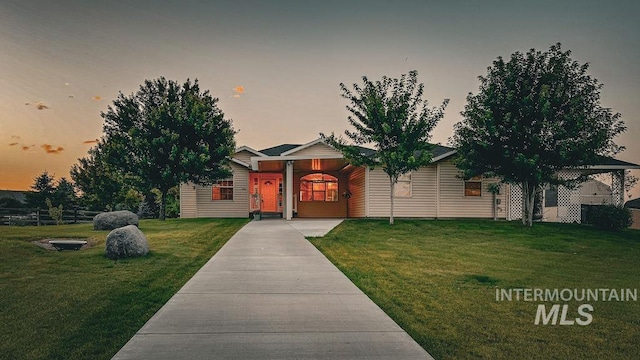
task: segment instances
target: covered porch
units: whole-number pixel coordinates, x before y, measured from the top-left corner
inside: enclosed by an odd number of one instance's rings
[[[284,219],[289,220],[295,217],[304,218],[344,218],[349,217],[349,202],[358,199],[351,199],[349,179],[350,175],[356,168],[350,165],[339,155],[303,155],[299,156],[291,155],[283,156],[255,157],[251,158],[250,188],[251,192],[250,201],[250,211],[256,211],[281,213]]]
[[[563,179],[572,179],[582,176],[598,177],[608,189],[599,193],[584,193],[585,182],[576,187],[558,186],[551,199],[548,191],[543,191],[542,205],[543,221],[567,223],[581,223],[583,219],[583,208],[587,206],[610,205],[623,206],[625,199],[625,170],[640,169],[640,165],[635,164],[611,158],[602,158],[599,164],[577,169],[561,170],[558,174]],[[521,219],[522,209],[522,188],[513,184],[510,188],[509,220]]]

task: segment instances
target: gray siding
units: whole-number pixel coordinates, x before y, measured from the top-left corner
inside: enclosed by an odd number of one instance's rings
[[[440,163],[440,180],[439,217],[446,218],[493,218],[493,194],[489,192],[488,188],[490,184],[498,180],[493,179],[484,179],[482,183],[482,196],[476,197],[464,196],[464,181],[459,176],[460,172],[451,161],[444,161]],[[498,210],[497,214],[498,218],[505,218],[507,213],[506,208],[505,186],[498,196],[502,204],[498,205]]]
[[[309,156],[324,155],[337,156],[341,156],[341,153],[337,151],[331,147],[322,143],[318,143],[311,146],[293,153],[289,156]]]
[[[196,194],[195,199],[197,210],[196,217],[227,218],[231,218],[235,217],[246,218],[249,214],[248,176],[248,169],[234,163],[230,163],[233,171],[234,189],[234,200],[212,200],[212,186],[196,186]],[[185,205],[188,208],[192,205],[185,200]],[[181,206],[183,204],[181,198]]]
[[[365,167],[359,167],[350,173],[348,182],[349,186],[349,191],[351,194],[348,204],[348,217],[366,217],[365,200],[366,193],[365,190]]]
[[[196,191],[192,183],[182,183],[180,186],[180,218],[196,218],[197,216]]]
[[[394,198],[394,216],[401,217],[436,217],[436,167],[432,165],[412,172],[412,192],[411,197],[398,197]],[[386,173],[380,169],[375,169],[370,171],[369,186],[369,217],[388,217],[390,213],[390,188],[389,179]]]
[[[234,154],[233,157],[234,158],[248,164],[251,164],[251,157],[256,156],[258,156],[248,151],[244,150]]]

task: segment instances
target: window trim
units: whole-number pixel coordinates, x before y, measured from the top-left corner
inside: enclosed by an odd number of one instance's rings
[[[394,198],[412,198],[413,196],[413,185],[412,187],[413,179],[412,172],[407,172],[407,173],[400,175],[394,185]],[[398,192],[399,187],[397,186],[401,183],[410,185],[409,186],[409,195],[399,195]]]
[[[299,194],[298,198],[300,202],[311,203],[318,203],[327,202],[332,203],[339,202],[339,181],[338,177],[325,173],[317,172],[315,173],[311,173],[301,176],[299,182]],[[303,199],[303,183],[308,183],[310,186],[305,190],[309,195],[307,200]],[[304,180],[304,178],[311,175],[321,175],[321,180]],[[317,194],[324,193],[323,200],[315,199]],[[315,184],[322,184],[323,189],[319,189],[315,191]],[[335,189],[329,189],[329,184],[335,184]],[[329,193],[335,194],[330,200],[329,198]],[[325,177],[329,177],[329,179],[325,179]]]
[[[228,178],[226,179],[217,180],[215,184],[212,185],[211,196],[211,201],[234,201],[235,194],[234,187],[234,182],[233,178]],[[218,198],[216,198],[216,190],[218,190]],[[222,190],[226,190],[223,194]],[[230,188],[230,193],[228,192]],[[224,198],[222,197],[224,193]]]
[[[483,180],[482,176],[475,176],[469,179],[465,180],[464,179],[463,188],[463,193],[464,197],[482,197],[483,195]],[[479,184],[479,189],[467,189],[467,185],[469,185],[470,184]],[[472,191],[476,191],[479,190],[479,194],[470,194],[469,195],[468,190]]]

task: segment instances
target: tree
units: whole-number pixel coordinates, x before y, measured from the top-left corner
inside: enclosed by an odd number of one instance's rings
[[[610,156],[624,149],[614,143],[613,138],[626,129],[619,114],[601,106],[600,101],[601,84],[587,73],[589,64],[580,64],[572,59],[570,51],[562,52],[559,42],[544,53],[533,49],[525,54],[519,52],[513,53],[507,63],[499,56],[488,69],[486,76],[479,76],[480,84],[478,95],[469,94],[462,115],[464,120],[456,124],[453,143],[458,149],[457,165],[467,178],[481,174],[499,176],[504,183],[519,184],[523,190],[523,205],[522,221],[524,225],[531,226],[536,191],[547,184],[575,185],[581,178],[559,178],[558,171],[562,169],[575,168],[596,163],[599,156]]]
[[[62,205],[66,209],[70,210],[74,208],[77,204],[77,199],[76,192],[74,184],[64,177],[61,177],[58,181],[54,191],[52,195],[52,201],[57,204]]]
[[[105,153],[105,143],[101,141],[94,147],[90,149],[87,157],[78,159],[78,163],[73,165],[70,172],[72,178],[76,186],[81,191],[81,202],[91,210],[118,209],[120,204],[124,203],[124,198],[131,187],[123,173],[108,163]]]
[[[192,83],[188,80],[182,85],[162,77],[154,81],[146,80],[137,93],[125,96],[121,93],[107,111],[100,114],[104,119],[104,134],[103,140],[107,145],[107,162],[117,168],[134,176],[139,190],[143,193],[153,188],[157,188],[161,194],[160,220],[165,220],[166,199],[169,189],[187,181],[203,185],[210,184],[219,179],[231,176],[227,161],[235,149],[234,132],[231,120],[225,119],[222,111],[217,108],[218,99],[211,96],[208,91],[201,92],[197,80]]]
[[[348,116],[348,121],[355,128],[354,132],[347,129],[344,133],[350,142],[341,137],[336,137],[333,133],[329,136],[320,134],[324,140],[343,153],[346,160],[357,166],[381,167],[389,177],[390,187],[390,224],[394,224],[394,188],[400,176],[431,163],[433,145],[429,143],[430,133],[442,117],[449,100],[445,99],[440,107],[430,108],[426,100],[422,100],[424,83],[417,84],[417,70],[401,75],[400,79],[383,76],[380,81],[370,81],[366,76],[362,77],[363,85],[353,84],[353,91],[341,82],[342,97],[350,101],[347,110],[352,114]],[[373,146],[377,153],[373,156],[366,156],[359,145]]]
[[[54,176],[49,174],[47,170],[45,170],[39,175],[34,179],[34,183],[31,187],[32,191],[27,193],[26,196],[27,206],[35,208],[45,207],[46,203],[45,202],[47,198],[52,198],[53,194],[55,190],[54,180]]]

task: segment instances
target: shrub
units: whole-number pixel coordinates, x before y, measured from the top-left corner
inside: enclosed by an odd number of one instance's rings
[[[620,231],[632,225],[632,216],[631,211],[627,208],[611,205],[603,205],[592,208],[590,216],[590,223],[600,229],[610,231]]]

